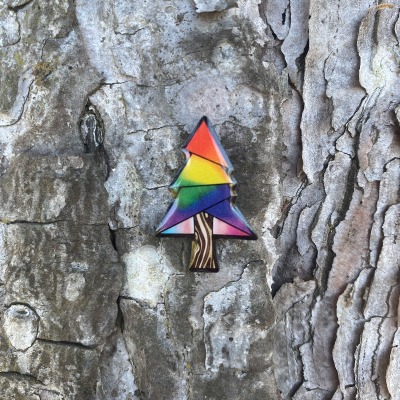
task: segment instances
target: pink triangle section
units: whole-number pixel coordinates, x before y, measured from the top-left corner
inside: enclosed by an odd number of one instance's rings
[[[162,235],[187,235],[194,234],[194,221],[193,217],[191,217],[159,233]]]
[[[238,229],[226,223],[219,219],[214,217],[213,222],[213,235],[235,236],[250,236],[249,234]]]

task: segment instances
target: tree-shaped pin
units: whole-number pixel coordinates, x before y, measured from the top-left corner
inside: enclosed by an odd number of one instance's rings
[[[156,236],[194,236],[189,270],[194,271],[217,272],[219,268],[215,258],[213,237],[223,237],[247,239],[258,239],[240,211],[234,204],[236,196],[234,189],[236,182],[231,176],[233,168],[216,134],[207,117],[203,117],[199,122],[187,141],[184,150],[187,159],[185,164],[169,188],[175,200],[156,231]]]

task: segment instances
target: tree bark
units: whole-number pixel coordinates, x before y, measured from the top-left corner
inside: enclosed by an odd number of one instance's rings
[[[213,217],[207,213],[202,212],[194,216],[194,239],[192,242],[192,247],[189,268],[190,271],[195,272],[218,272],[218,266],[214,254],[214,246],[212,234],[213,230]]]
[[[399,297],[400,155],[400,27],[398,2],[338,0],[153,0],[58,0],[2,0],[0,10],[0,399],[103,400],[225,399],[364,400],[399,399],[400,334],[398,324]],[[235,169],[239,207],[260,238],[256,241],[222,240],[218,247],[219,274],[192,274],[186,269],[190,259],[190,239],[154,238],[154,231],[171,202],[167,187],[184,162],[180,149],[202,115],[208,115]]]

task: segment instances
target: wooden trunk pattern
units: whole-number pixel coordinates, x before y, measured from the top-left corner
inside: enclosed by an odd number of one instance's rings
[[[212,233],[213,217],[207,213],[202,212],[194,216],[194,230],[195,238],[192,242],[192,250],[189,271],[208,272],[218,272],[218,267],[214,255],[214,250],[212,238]]]

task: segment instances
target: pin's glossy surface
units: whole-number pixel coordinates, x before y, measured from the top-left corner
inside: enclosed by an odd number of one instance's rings
[[[199,122],[186,143],[184,151],[188,159],[169,188],[176,198],[156,231],[156,236],[194,236],[190,270],[197,271],[218,272],[218,267],[214,255],[213,236],[256,240],[257,237],[241,212],[234,204],[236,196],[233,189],[236,182],[231,176],[233,169],[232,165],[207,117],[203,117]]]

